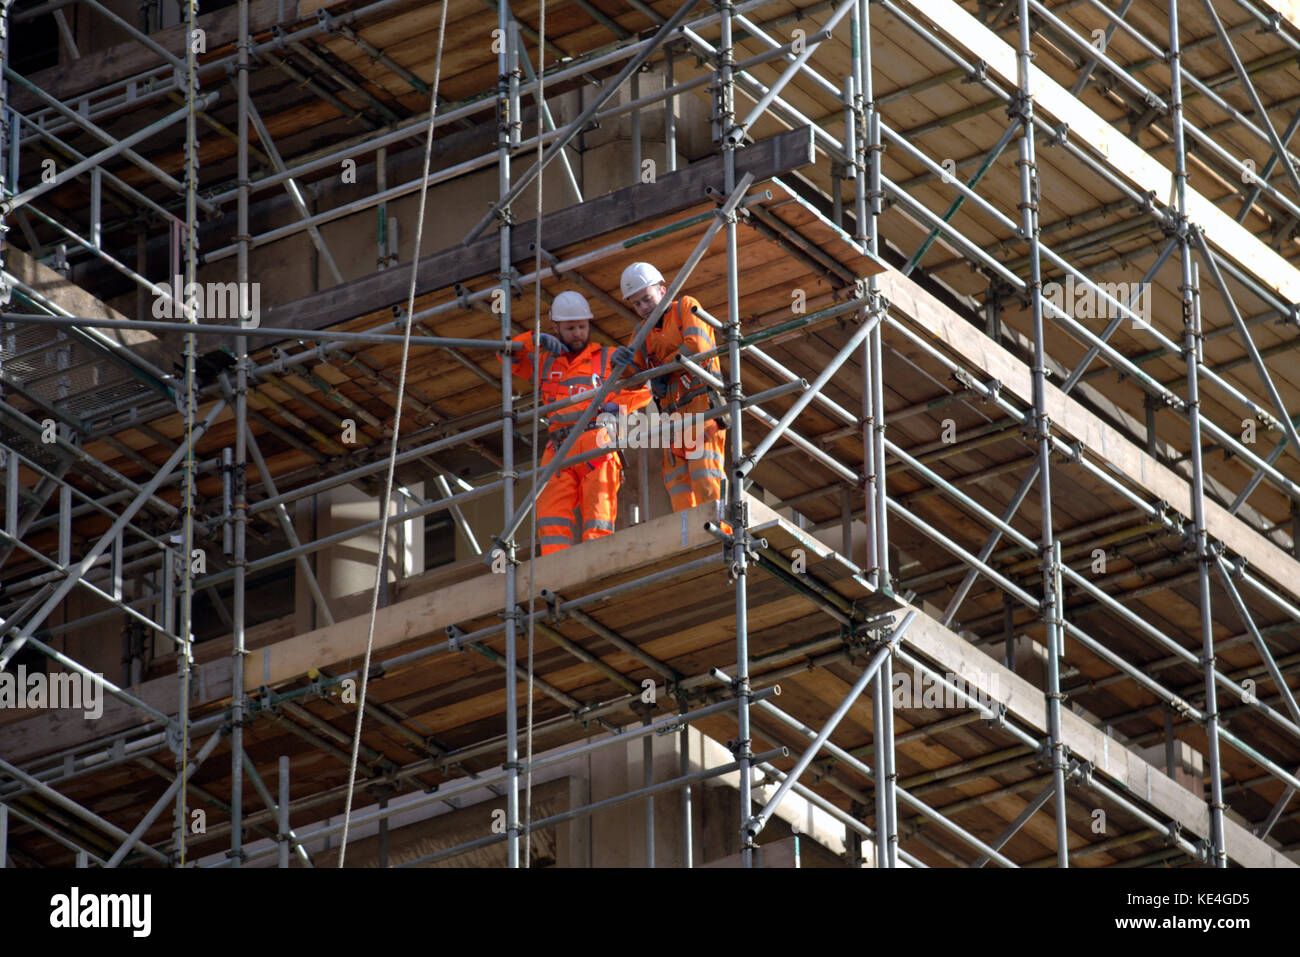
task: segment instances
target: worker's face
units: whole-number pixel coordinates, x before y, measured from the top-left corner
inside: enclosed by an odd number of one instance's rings
[[[589,339],[589,319],[578,319],[553,323],[555,333],[561,340],[571,353],[579,352],[587,346]]]
[[[628,301],[630,307],[643,319],[648,318],[655,308],[659,304],[666,292],[666,286],[662,283],[655,283],[635,293]]]

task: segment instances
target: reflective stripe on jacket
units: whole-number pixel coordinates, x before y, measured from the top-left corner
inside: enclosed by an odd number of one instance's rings
[[[680,347],[684,346],[687,354],[696,354],[714,349],[717,345],[712,328],[691,311],[700,304],[692,296],[682,296],[668,307],[659,326],[650,332],[643,346],[636,355],[636,365],[642,371],[675,361]],[[691,373],[679,370],[669,375],[668,392],[659,407],[685,413],[701,413],[709,411],[711,404],[707,389]],[[698,363],[706,370],[719,377],[721,372],[718,356]]]
[[[557,355],[536,348],[531,331],[515,336],[512,341],[525,344],[524,351],[513,353],[512,373],[518,377],[532,381],[534,357],[540,360],[539,388],[542,403],[547,404],[585,392],[597,390],[613,373],[611,359],[614,349],[590,343],[578,354]],[[575,425],[589,403],[578,402],[547,414],[548,430],[552,436]],[[625,413],[640,408],[649,403],[650,395],[647,386],[631,389],[621,389],[608,395],[606,401],[617,403]]]

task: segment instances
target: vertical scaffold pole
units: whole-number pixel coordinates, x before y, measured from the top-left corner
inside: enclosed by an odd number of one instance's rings
[[[888,773],[883,781],[885,796],[886,867],[897,868],[898,847],[897,780],[894,721],[892,695],[892,669],[893,653],[884,656],[879,673],[883,694],[882,707],[884,720],[881,746],[885,753],[885,765]],[[878,779],[877,786],[882,784]]]
[[[647,868],[651,869],[655,868],[655,808],[653,794],[648,794],[644,803],[645,855]],[[646,735],[643,739],[643,786],[648,789],[654,784],[654,735]],[[643,724],[649,725],[653,719],[648,711],[643,717]]]
[[[884,194],[882,186],[883,148],[881,142],[879,113],[874,102],[870,37],[869,0],[858,0],[859,24],[856,88],[862,104],[858,112],[860,128],[857,138],[859,154],[856,164],[869,184],[866,194],[865,227],[860,229],[868,251],[879,256],[878,228]],[[868,505],[875,512],[870,524],[874,549],[874,584],[887,592],[890,588],[886,494],[887,490],[884,447],[885,427],[882,322],[878,322],[865,343],[864,357],[871,397],[870,442],[872,446],[870,479],[872,487]],[[879,297],[877,279],[873,276],[868,279],[868,292],[872,294],[872,309],[878,312],[888,307]]]
[[[507,867],[520,867],[521,822],[519,812],[519,778],[517,676],[517,636],[519,612],[516,596],[516,556],[515,532],[498,544],[504,553],[505,618],[506,740]],[[499,277],[502,304],[501,321],[501,339],[511,339],[511,207],[505,202],[510,192],[511,100],[511,48],[504,40],[510,34],[512,19],[508,1],[498,3],[498,28],[503,39],[498,55],[498,188],[501,201],[499,235]],[[502,458],[504,524],[509,528],[515,509],[514,431],[515,415],[513,409],[511,362],[502,361]]]
[[[1062,649],[1061,624],[1057,615],[1057,561],[1051,509],[1050,458],[1051,447],[1050,426],[1046,413],[1046,372],[1042,298],[1038,203],[1040,187],[1036,165],[1030,73],[1033,54],[1030,47],[1031,29],[1028,0],[1019,0],[1018,12],[1019,20],[1017,60],[1017,110],[1021,124],[1020,151],[1020,207],[1023,233],[1028,239],[1028,290],[1030,294],[1034,352],[1032,379],[1034,429],[1038,454],[1041,516],[1040,559],[1042,563],[1043,598],[1041,608],[1048,653],[1048,674],[1045,694],[1053,779],[1058,867],[1067,868],[1069,859],[1065,782],[1066,766],[1060,719],[1059,661]]]
[[[889,858],[888,815],[886,789],[884,783],[888,778],[888,759],[884,745],[884,736],[887,726],[885,710],[893,706],[889,687],[883,683],[882,671],[878,669],[872,683],[875,809],[875,867],[880,868],[887,867]]]
[[[729,361],[728,390],[730,417],[728,436],[732,479],[727,483],[727,510],[732,532],[730,568],[734,583],[737,671],[735,681],[738,733],[736,757],[739,763],[739,779],[742,867],[753,867],[753,836],[750,831],[752,804],[749,665],[747,607],[747,511],[744,498],[744,478],[734,467],[743,459],[741,362],[736,217],[733,210],[725,222],[728,309],[726,329]],[[721,30],[718,71],[718,115],[724,162],[724,193],[730,195],[736,187],[735,156],[736,145],[730,134],[735,122],[732,36],[734,9],[732,0],[720,0]]]
[[[291,802],[290,777],[290,759],[286,754],[278,757],[278,785],[279,795],[277,833],[278,847],[278,857],[277,866],[282,869],[289,868],[291,838],[290,833],[290,806]]]
[[[871,64],[869,0],[859,0],[851,12],[851,76],[846,79],[845,92],[851,94],[851,122],[846,121],[846,149],[852,162],[855,187],[855,240],[874,255],[878,253],[878,221],[881,210],[881,149],[879,125],[874,103]],[[863,343],[861,356],[863,393],[862,435],[864,448],[866,560],[871,586],[889,589],[883,442],[884,421],[881,332],[878,324]],[[886,658],[873,681],[873,736],[875,748],[876,867],[896,867],[898,845],[892,707],[892,659]],[[873,276],[868,279],[867,291],[872,295],[872,312],[883,307],[877,295],[877,279]]]
[[[8,82],[4,77],[3,69],[9,63],[9,11],[13,0],[0,0],[0,198],[7,196],[9,191],[17,188],[17,182],[8,182],[7,172],[11,166],[4,161],[19,139],[19,131],[15,113],[11,113],[7,105]],[[0,211],[0,270],[5,264],[4,253],[7,248],[6,236],[8,229],[7,215]],[[12,535],[17,527],[16,510],[6,509],[6,530]],[[0,306],[8,305],[10,296],[8,285],[0,279]],[[16,163],[13,172],[16,177]],[[12,470],[16,475],[16,467]]]
[[[1206,695],[1204,708],[1210,775],[1210,861],[1213,867],[1227,867],[1224,833],[1220,749],[1210,588],[1211,562],[1204,510],[1204,479],[1199,401],[1198,363],[1201,351],[1201,336],[1198,285],[1194,272],[1186,204],[1187,170],[1182,90],[1181,53],[1177,0],[1168,0],[1169,11],[1171,91],[1170,102],[1174,152],[1174,176],[1177,236],[1180,244],[1181,278],[1180,285],[1184,325],[1183,352],[1187,378],[1187,405],[1191,444],[1192,474],[1190,484],[1198,575],[1202,641],[1202,658]]]
[[[239,868],[242,861],[243,736],[244,705],[243,682],[243,660],[245,653],[246,608],[247,436],[247,395],[248,341],[245,335],[236,336],[237,379],[235,401],[236,437],[232,478],[234,567],[231,672],[232,677],[231,790],[231,867]],[[248,152],[249,115],[249,0],[239,0],[238,19],[237,102],[237,280],[241,325],[250,320],[249,215],[249,175]]]
[[[854,183],[855,195],[854,239],[865,246],[868,234],[866,155],[866,124],[863,107],[864,102],[859,81],[862,74],[862,34],[861,2],[851,12],[851,72],[843,80],[843,95],[845,111],[845,148],[850,164],[849,171]],[[875,559],[877,537],[875,524],[877,512],[874,506],[876,463],[873,425],[875,418],[871,371],[871,345],[869,339],[862,343],[861,359],[862,381],[862,414],[863,468],[864,522],[866,529],[866,565],[869,583],[876,586],[878,579]],[[851,527],[846,535],[846,542],[851,542]],[[845,557],[851,560],[852,556],[846,549]]]
[[[879,255],[878,223],[882,210],[882,147],[872,74],[869,0],[859,0],[855,12],[854,58],[855,113],[858,126],[854,160],[858,195],[858,240],[874,255]],[[865,522],[868,530],[868,564],[871,569],[870,583],[887,593],[890,589],[884,441],[885,424],[882,323],[878,322],[863,346],[865,473],[867,477]],[[880,699],[879,724],[875,732],[877,750],[877,867],[896,868],[899,842],[892,688],[892,653],[883,662],[877,677],[877,694]],[[888,308],[878,295],[878,282],[874,275],[867,280],[873,312]]]
[[[179,633],[183,644],[178,655],[179,693],[178,719],[180,735],[177,763],[180,785],[177,790],[177,862],[185,867],[188,815],[186,811],[190,685],[192,665],[193,575],[193,518],[196,471],[194,440],[196,393],[195,375],[197,338],[191,331],[184,335],[184,393],[185,445],[181,548],[180,560],[183,583]],[[198,226],[197,209],[198,172],[197,113],[196,99],[198,82],[195,43],[187,41],[185,177],[185,289],[194,289],[197,281]],[[187,0],[187,38],[193,38],[197,22],[197,0]],[[186,309],[186,323],[192,326],[196,321],[194,310]],[[177,572],[170,564],[162,573],[169,579]]]
[[[670,93],[665,99],[665,113],[664,117],[665,131],[665,167],[668,172],[676,171],[676,125],[675,112],[676,96]],[[675,79],[673,49],[672,42],[664,43],[664,80],[666,90],[675,88]]]
[[[691,785],[688,783],[683,786],[681,795],[682,835],[682,867],[693,868],[693,842],[692,797]],[[680,773],[683,778],[690,773],[690,725],[683,722],[679,735],[680,761]]]

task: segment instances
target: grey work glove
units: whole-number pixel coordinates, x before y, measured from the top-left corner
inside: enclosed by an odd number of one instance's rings
[[[562,355],[566,354],[568,350],[560,339],[555,335],[548,333],[540,333],[537,340],[540,348],[557,355]]]

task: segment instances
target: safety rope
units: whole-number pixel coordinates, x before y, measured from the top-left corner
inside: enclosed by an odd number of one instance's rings
[[[374,588],[372,593],[355,726],[353,735],[343,827],[338,864],[339,869],[344,867],[369,674],[380,591],[384,578],[388,542],[387,537],[409,354],[420,253],[425,217],[428,182],[445,32],[447,0],[441,3],[434,77],[430,92],[430,115],[427,130],[416,230],[402,344],[401,360],[382,508],[379,547]]]
[[[536,496],[531,512],[529,560],[529,617],[527,651],[527,682],[525,770],[525,867],[531,867],[531,833],[534,696],[535,600],[536,596],[534,558],[537,546]],[[546,30],[546,1],[541,0],[539,8],[539,28],[537,78],[537,169],[541,168],[543,149],[544,81],[544,58]],[[535,262],[534,275],[540,276],[542,242],[543,176],[536,176]],[[533,329],[533,342],[537,344],[540,334],[541,296],[542,287],[540,279],[535,285]],[[540,416],[534,415],[532,423],[532,475],[535,483],[538,473],[538,433]],[[533,390],[536,403],[541,404],[540,389],[540,362],[535,358],[533,364]]]

